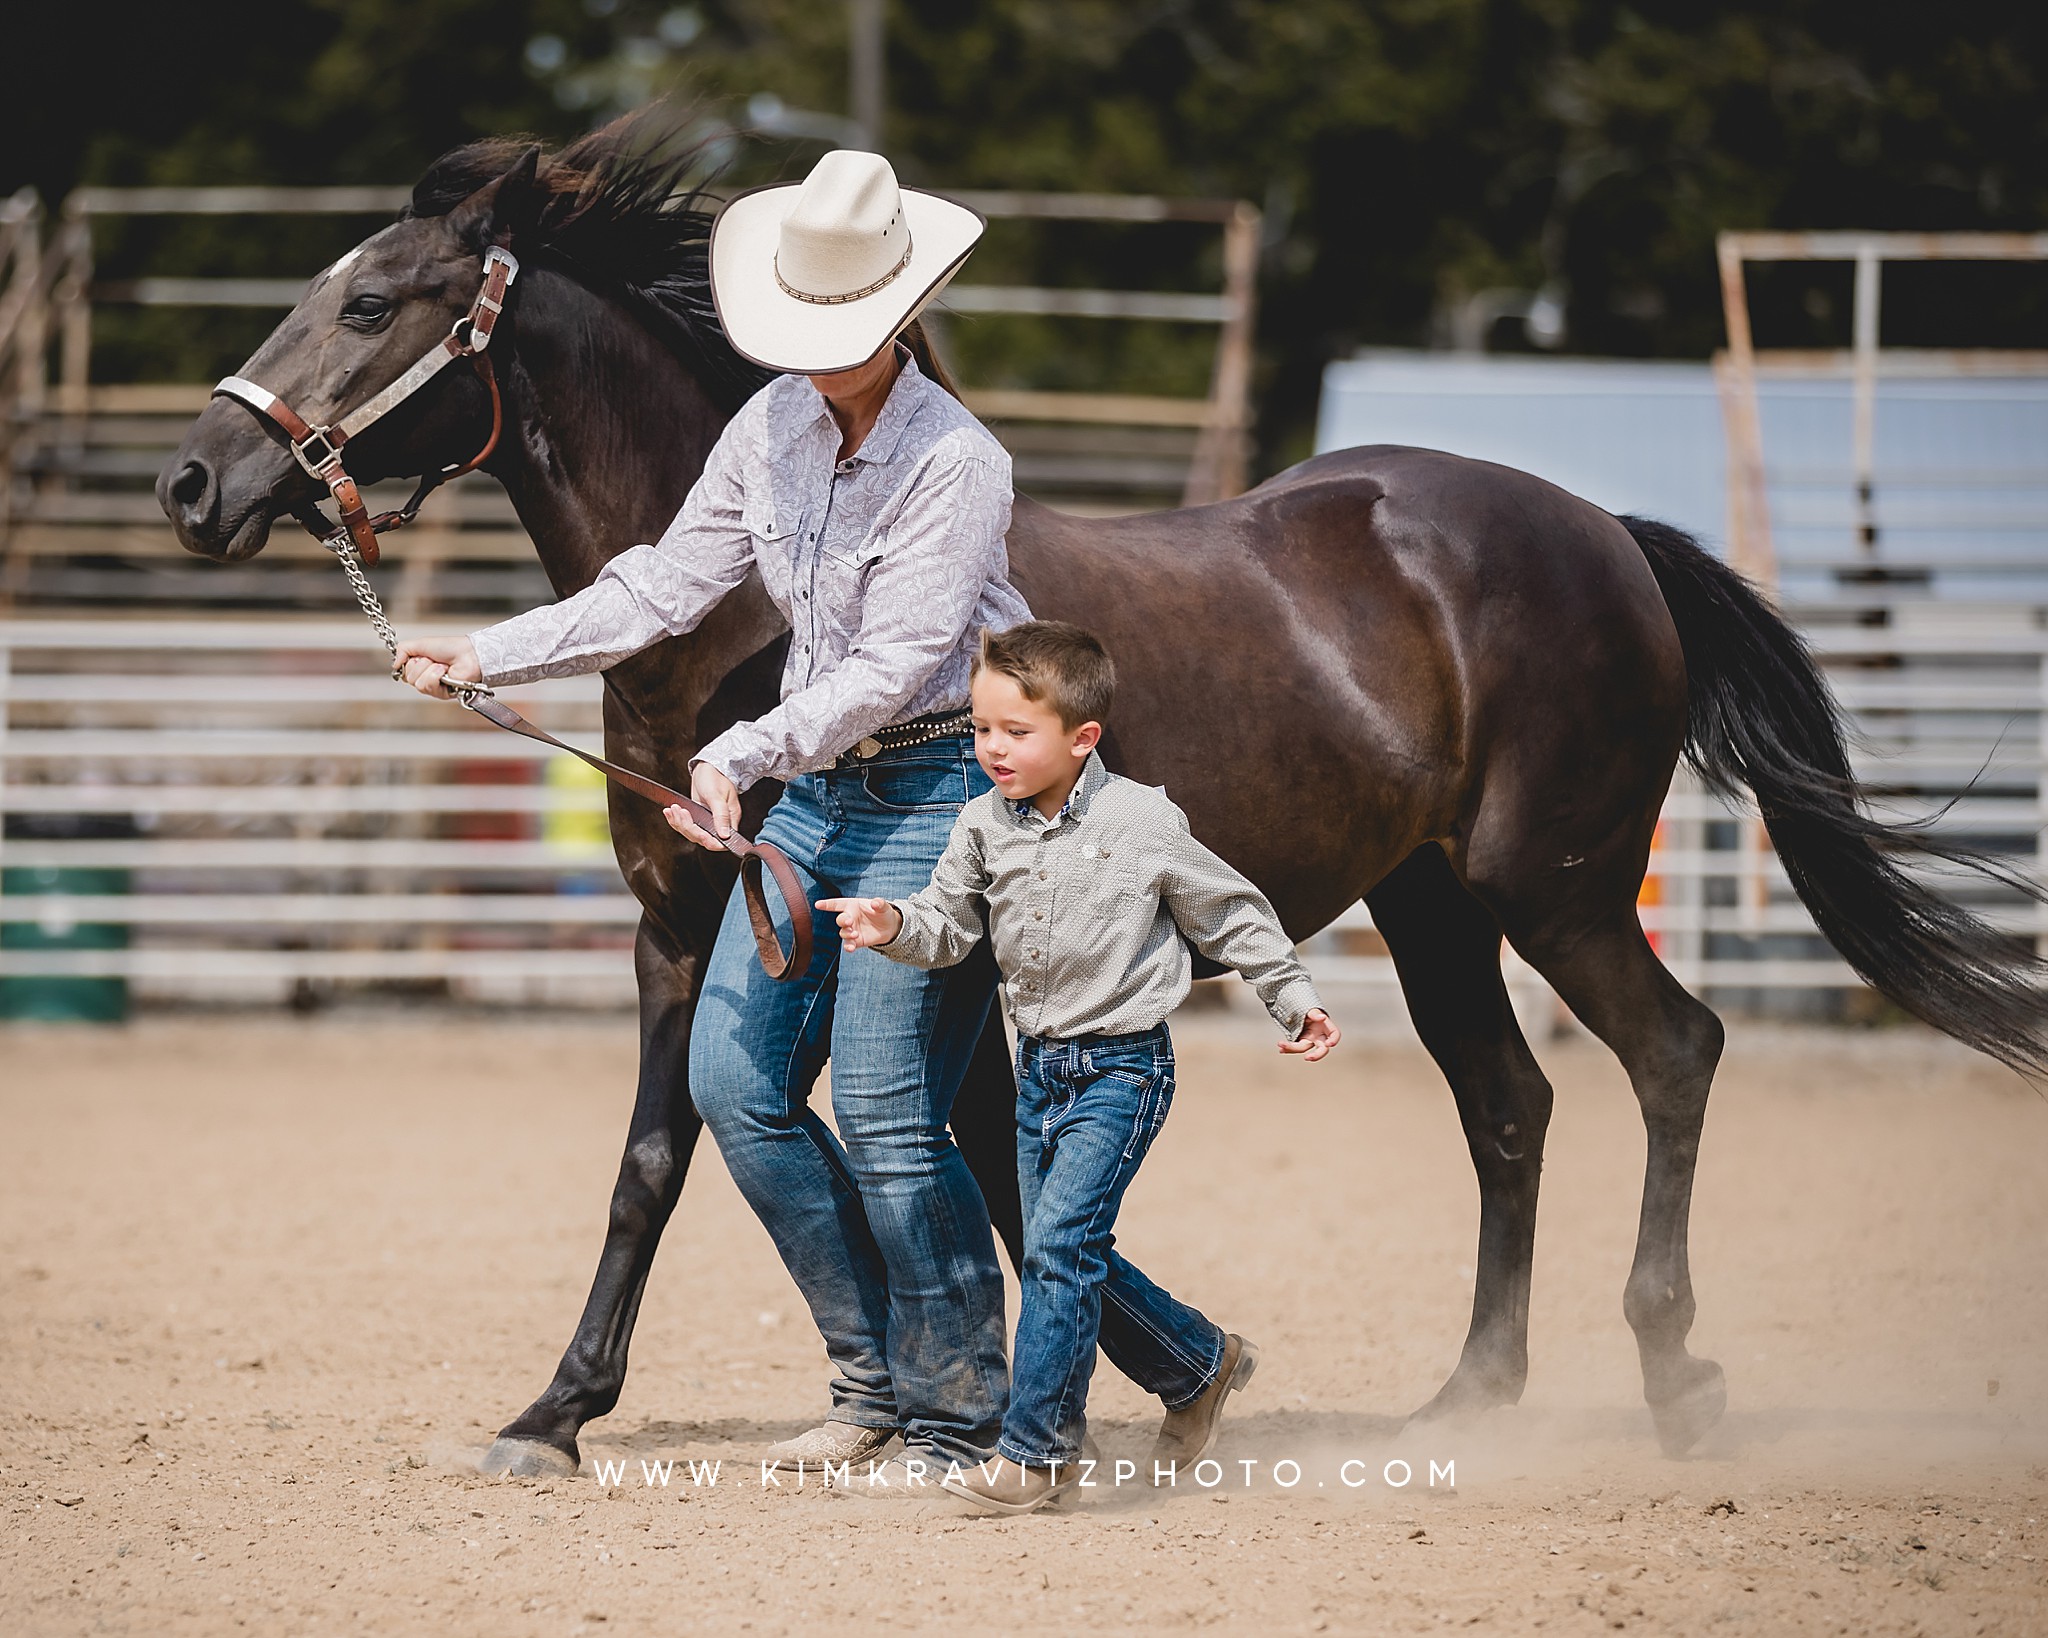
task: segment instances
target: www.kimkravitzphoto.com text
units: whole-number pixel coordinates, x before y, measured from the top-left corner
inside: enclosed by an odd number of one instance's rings
[[[1456,1489],[1456,1459],[1279,1458],[1204,1459],[1184,1468],[1177,1463],[1083,1457],[1068,1465],[1076,1489],[1087,1491],[1162,1490],[1223,1493],[1233,1490],[1325,1492],[1423,1488],[1440,1491]],[[825,1463],[793,1468],[711,1459],[597,1459],[591,1464],[596,1483],[607,1489],[629,1488],[703,1490],[740,1485],[788,1492],[808,1489],[928,1491],[936,1496],[945,1482],[979,1472],[994,1480],[1005,1463],[998,1457],[979,1464],[925,1462],[913,1457],[895,1462]]]

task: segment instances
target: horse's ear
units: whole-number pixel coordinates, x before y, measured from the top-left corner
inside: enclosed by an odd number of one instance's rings
[[[501,177],[479,188],[450,212],[450,225],[460,241],[480,253],[492,244],[508,245],[537,221],[543,195],[536,178],[542,148],[534,143]]]

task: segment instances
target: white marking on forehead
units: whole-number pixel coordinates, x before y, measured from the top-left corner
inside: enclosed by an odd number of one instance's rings
[[[341,273],[367,248],[368,240],[346,252],[324,271],[318,282],[323,283]]]

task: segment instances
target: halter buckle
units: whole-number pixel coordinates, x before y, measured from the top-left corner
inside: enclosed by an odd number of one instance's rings
[[[519,271],[518,260],[507,249],[494,245],[486,250],[484,258],[484,279],[471,310],[455,327],[455,333],[469,352],[480,354],[487,350],[497,321],[502,314],[509,290]],[[466,338],[460,334],[466,325],[468,332]],[[503,275],[501,282],[497,275],[502,267]]]
[[[305,439],[293,442],[291,448],[302,467],[314,478],[324,483],[330,483],[335,473],[342,470],[342,455],[340,445],[334,441],[331,428],[315,427],[309,431]],[[314,452],[316,447],[320,452],[317,456]]]

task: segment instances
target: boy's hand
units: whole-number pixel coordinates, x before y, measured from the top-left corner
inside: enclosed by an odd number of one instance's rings
[[[816,901],[818,909],[837,913],[837,923],[843,945],[853,949],[877,946],[891,942],[901,930],[902,915],[889,901],[879,898],[835,898]]]
[[[1301,1033],[1293,1040],[1280,1042],[1279,1049],[1282,1053],[1303,1055],[1306,1061],[1314,1062],[1326,1056],[1341,1041],[1341,1031],[1323,1010],[1315,1009],[1307,1013]]]

